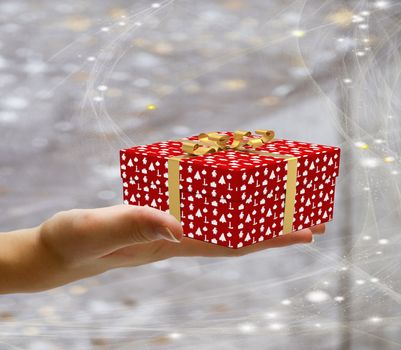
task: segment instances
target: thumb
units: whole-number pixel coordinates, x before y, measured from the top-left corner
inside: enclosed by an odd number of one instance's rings
[[[112,207],[102,208],[93,210],[93,214],[98,218],[94,220],[99,229],[97,237],[102,243],[104,247],[112,247],[119,248],[123,246],[139,243],[145,243],[162,239],[177,243],[181,241],[182,237],[182,229],[181,225],[174,217],[167,213],[153,208],[127,205],[118,205]]]
[[[68,253],[70,259],[100,256],[110,253],[118,249],[135,244],[145,243],[163,239],[174,242],[180,242],[183,236],[181,223],[168,213],[152,208],[126,205],[115,206],[95,209],[76,209],[60,213],[46,223],[42,229],[42,237],[58,250]]]

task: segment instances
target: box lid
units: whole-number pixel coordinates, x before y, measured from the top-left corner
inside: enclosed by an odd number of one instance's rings
[[[286,159],[252,153],[245,151],[225,150],[214,153],[186,158],[180,160],[180,190],[182,191],[214,197],[223,197],[232,201],[240,201],[249,195],[256,197],[285,187],[286,177]],[[148,145],[138,146],[121,150],[121,176],[123,180],[132,184],[148,184],[151,189],[162,187],[165,192],[168,186],[167,162],[170,157],[183,155],[180,141],[171,140]],[[332,181],[338,174],[340,154],[340,149],[336,147],[286,140],[275,140],[261,146],[255,150],[284,155],[294,155],[298,160],[297,182],[302,181],[304,185],[312,186],[318,183]],[[197,136],[187,138],[196,141]],[[221,133],[232,136],[231,132]]]

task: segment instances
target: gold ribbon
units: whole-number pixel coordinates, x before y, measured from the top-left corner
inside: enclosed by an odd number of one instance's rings
[[[180,140],[182,143],[182,150],[186,153],[183,155],[170,157],[168,160],[168,181],[169,203],[169,211],[179,222],[181,219],[181,205],[179,183],[179,164],[181,159],[201,155],[212,153],[229,149],[254,153],[260,155],[287,159],[287,173],[285,202],[283,226],[283,233],[286,234],[293,231],[293,219],[295,208],[296,182],[297,170],[297,158],[291,155],[285,155],[255,150],[260,146],[273,140],[274,138],[274,131],[270,130],[256,130],[256,134],[261,135],[259,138],[250,138],[252,132],[239,130],[234,133],[232,142],[229,143],[230,136],[224,134],[220,134],[216,132],[202,133],[198,136],[198,141],[184,140]],[[249,146],[252,148],[247,148],[244,146]]]
[[[233,139],[231,143],[229,143],[230,135],[220,134],[216,132],[202,133],[198,135],[198,141],[182,140],[182,151],[191,155],[201,155],[229,149],[240,150],[246,150],[245,145],[255,149],[273,140],[275,135],[273,130],[256,130],[255,133],[261,136],[257,138],[251,138],[252,134],[250,131],[236,130],[233,135]]]

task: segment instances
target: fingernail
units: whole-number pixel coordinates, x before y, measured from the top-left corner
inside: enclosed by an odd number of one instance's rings
[[[312,234],[312,239],[310,243],[312,244],[315,243],[315,238]]]
[[[167,227],[162,227],[158,232],[159,236],[163,239],[167,240],[171,242],[178,243],[180,243],[180,239],[179,241],[173,234],[171,230]]]

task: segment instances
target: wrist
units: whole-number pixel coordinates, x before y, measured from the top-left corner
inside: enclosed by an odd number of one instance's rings
[[[44,290],[49,288],[54,280],[58,266],[58,262],[49,250],[43,243],[40,236],[40,227],[33,228],[15,231],[1,234],[0,239],[0,273],[2,276],[2,281],[0,284],[0,293],[36,292]]]

